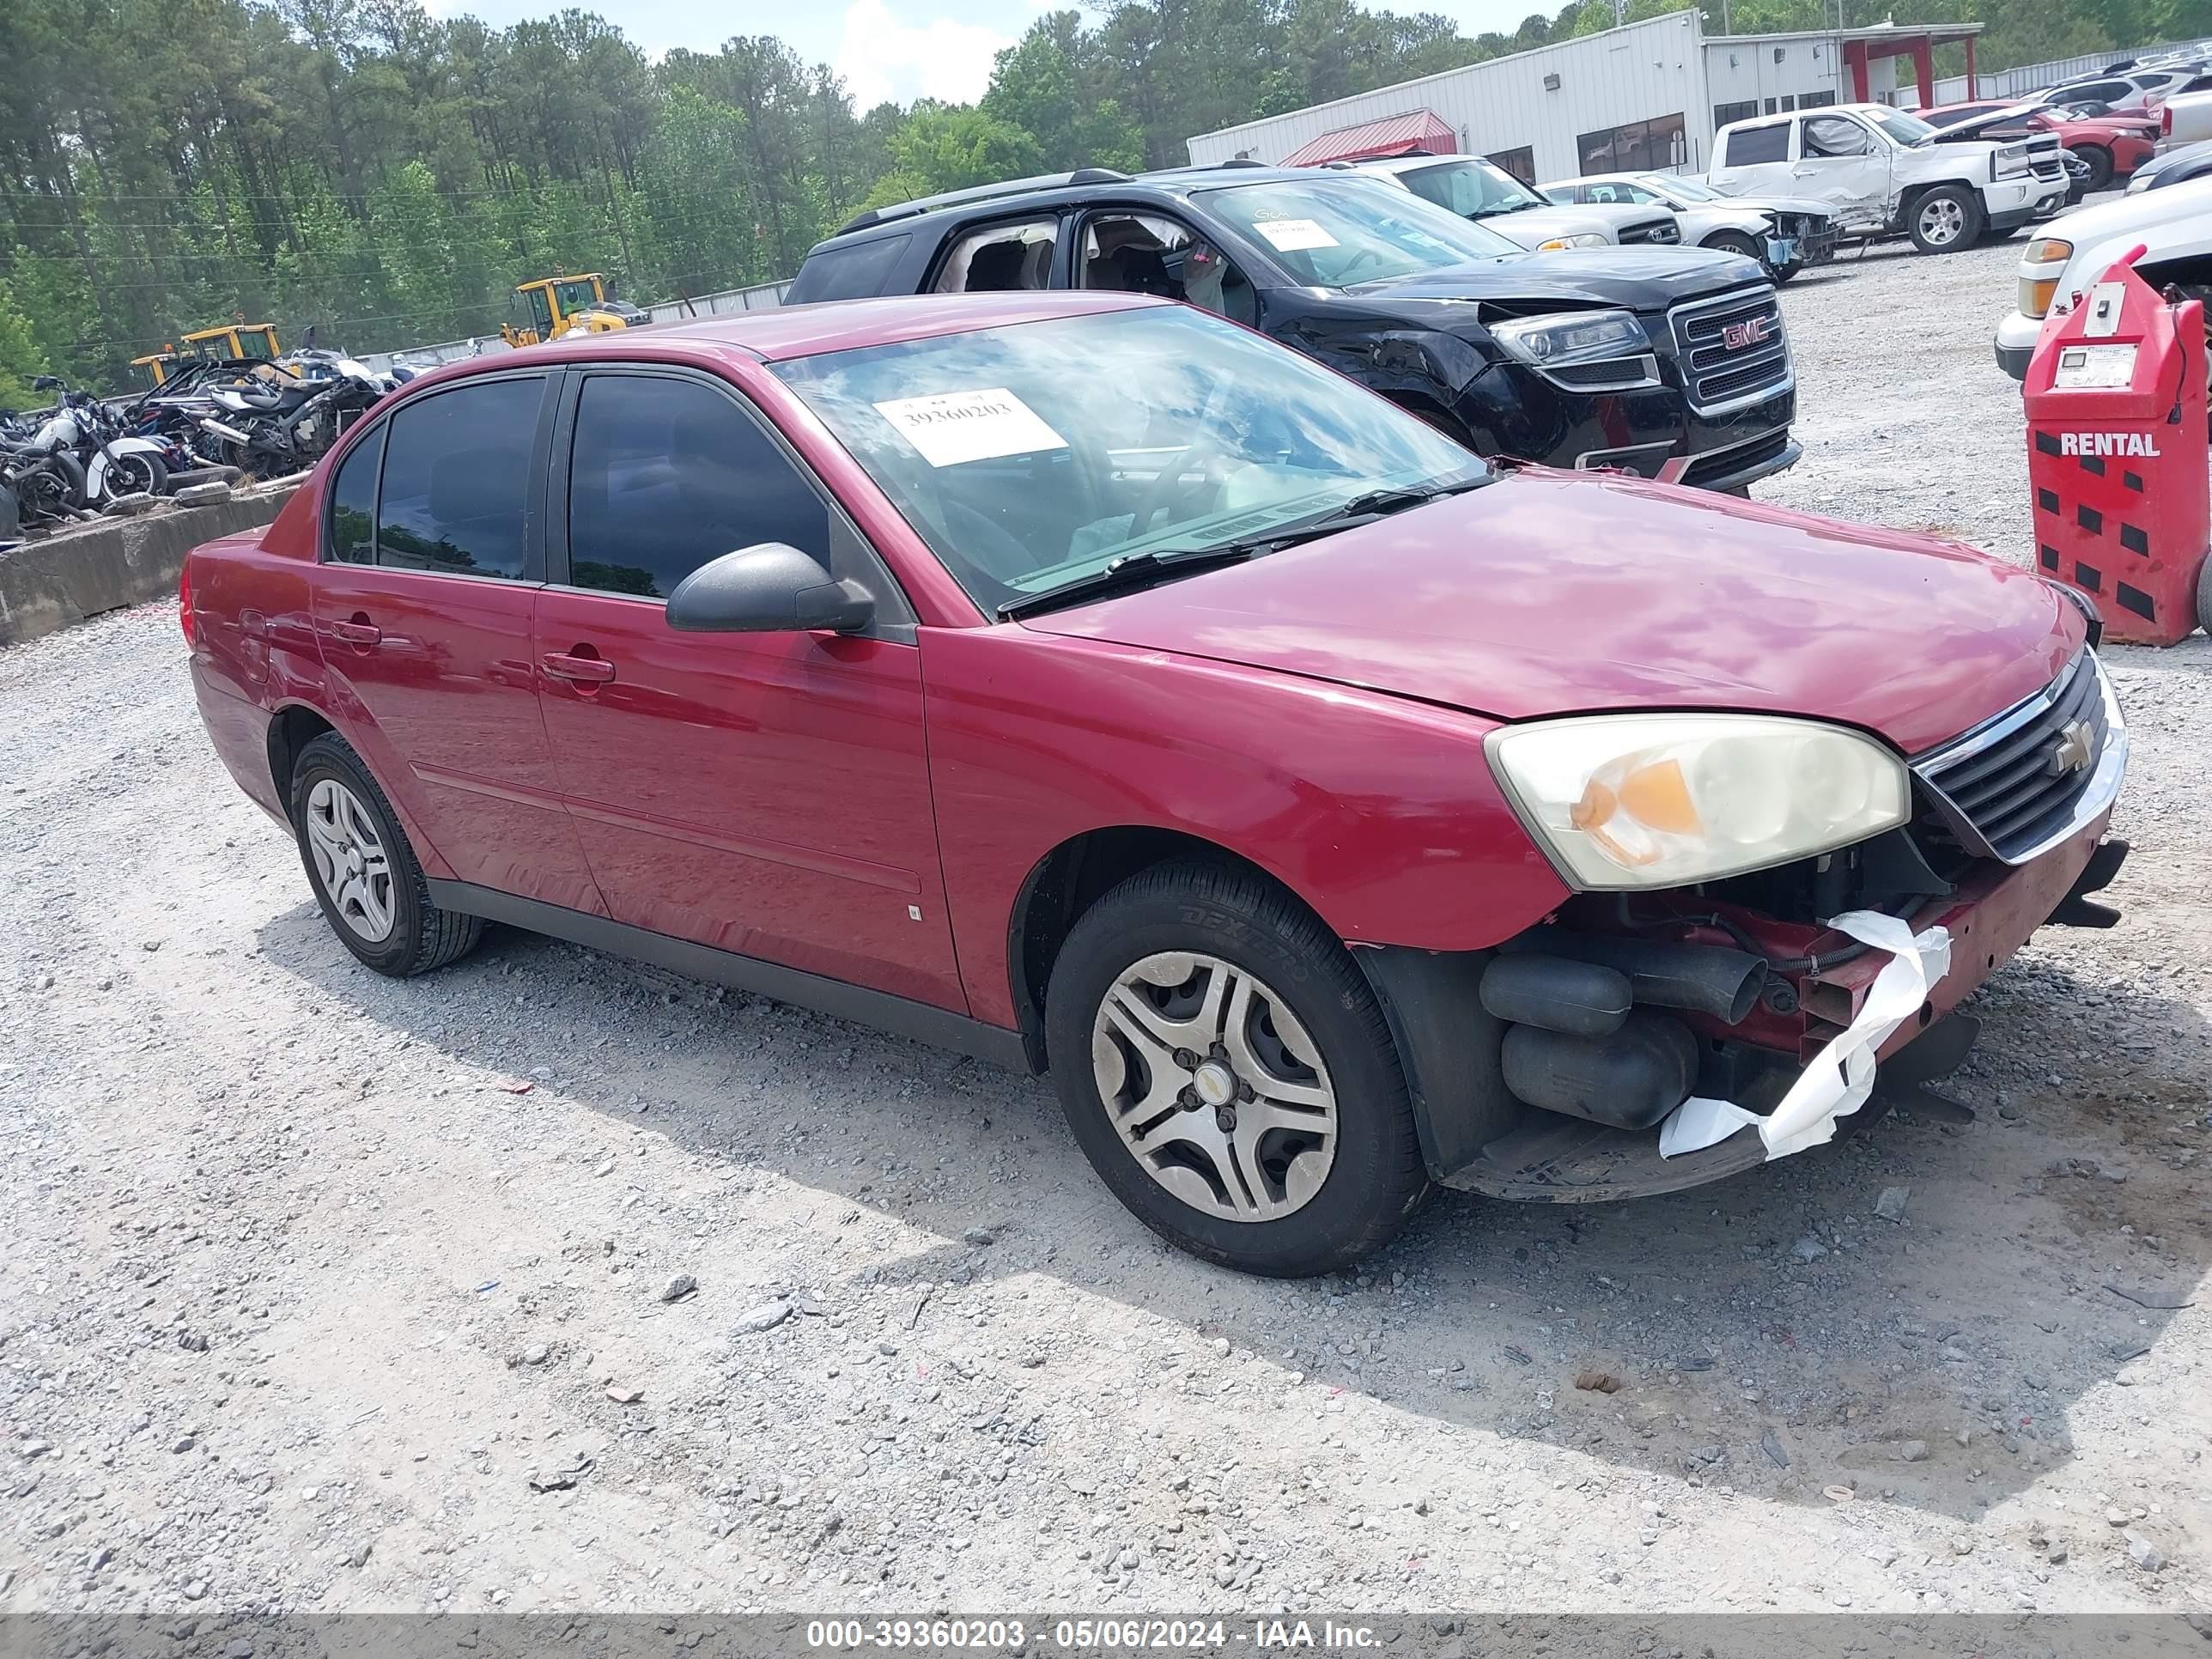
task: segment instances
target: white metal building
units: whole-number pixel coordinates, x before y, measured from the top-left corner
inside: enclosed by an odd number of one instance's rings
[[[1750,36],[1705,34],[1698,11],[1684,10],[1190,138],[1187,143],[1193,163],[1211,164],[1243,156],[1273,164],[1332,134],[1336,155],[1389,153],[1364,146],[1357,129],[1392,118],[1431,113],[1457,135],[1460,152],[1486,155],[1530,182],[1627,168],[1705,171],[1717,127],[1755,113],[1862,100],[1889,100],[1897,84],[1896,59],[1903,56],[1924,64],[1933,46],[1972,40],[1980,24],[1899,27]]]

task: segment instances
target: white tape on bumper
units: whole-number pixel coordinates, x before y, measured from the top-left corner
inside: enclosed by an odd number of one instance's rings
[[[1950,937],[1940,925],[1915,935],[1902,921],[1875,912],[1856,910],[1837,916],[1828,925],[1855,939],[1892,954],[1892,960],[1878,972],[1855,1019],[1811,1061],[1772,1113],[1763,1117],[1730,1102],[1698,1097],[1685,1101],[1661,1126],[1660,1149],[1662,1158],[1682,1155],[1715,1145],[1747,1126],[1755,1126],[1766,1147],[1767,1161],[1792,1154],[1832,1139],[1837,1120],[1860,1109],[1872,1091],[1877,1049],[1900,1024],[1915,1015],[1949,968]]]

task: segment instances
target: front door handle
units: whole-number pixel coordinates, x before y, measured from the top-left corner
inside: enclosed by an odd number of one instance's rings
[[[566,680],[599,684],[613,681],[617,674],[615,665],[596,656],[585,656],[570,653],[546,653],[541,659],[544,669],[550,676]]]
[[[365,617],[356,616],[355,620],[334,623],[330,626],[333,636],[343,642],[362,647],[376,646],[381,640],[380,629],[367,621]]]

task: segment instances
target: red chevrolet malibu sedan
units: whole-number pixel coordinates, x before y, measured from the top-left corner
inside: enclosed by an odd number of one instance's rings
[[[1823,1139],[1958,1061],[1974,1022],[1951,1011],[2047,920],[2092,921],[2124,844],[2103,840],[2127,747],[2087,611],[2034,576],[1954,546],[1607,475],[1494,468],[1368,390],[1206,313],[1129,295],[1014,294],[856,302],[561,341],[417,380],[353,429],[266,532],[210,543],[187,561],[182,612],[204,723],[235,781],[296,837],[309,884],[340,943],[377,971],[414,975],[462,957],[488,920],[550,933],[1054,1075],[1074,1136],[1114,1193],[1161,1235],[1209,1259],[1264,1273],[1328,1271],[1381,1244],[1433,1182],[1502,1196],[1576,1201],[1684,1188]]]

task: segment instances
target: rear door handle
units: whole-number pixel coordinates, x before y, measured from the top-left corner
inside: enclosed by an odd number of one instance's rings
[[[380,628],[364,621],[334,622],[331,626],[332,635],[343,642],[362,647],[374,646],[381,641]]]
[[[553,678],[578,682],[604,683],[614,680],[617,675],[615,665],[602,659],[565,653],[547,653],[540,659],[544,671]]]

